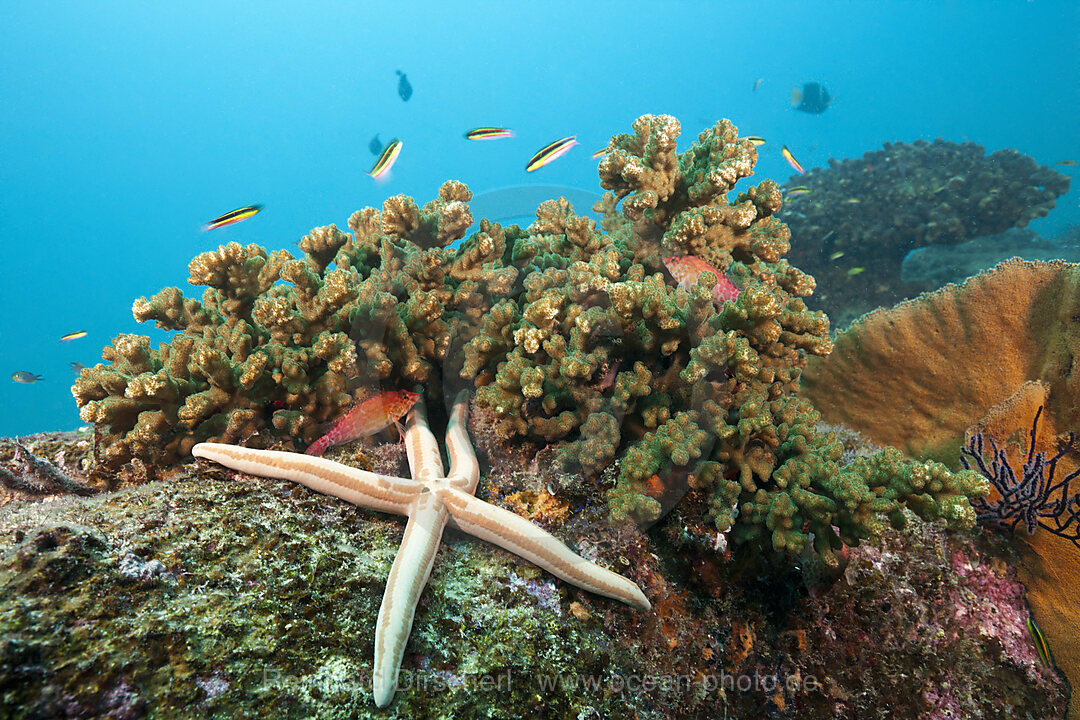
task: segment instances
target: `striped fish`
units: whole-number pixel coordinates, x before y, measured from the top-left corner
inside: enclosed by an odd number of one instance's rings
[[[252,217],[263,209],[263,205],[251,205],[228,212],[210,221],[204,225],[204,232],[234,224]]]
[[[576,140],[576,136],[570,136],[551,143],[543,148],[534,155],[526,165],[526,172],[532,172],[544,166],[565,154],[574,146],[579,144]]]
[[[790,150],[784,145],[782,147],[781,154],[791,167],[796,170],[800,174],[806,174],[803,168],[800,164],[794,157]]]
[[[599,159],[610,153],[611,149],[607,147],[593,152],[591,157],[594,159]]]
[[[1053,667],[1052,656],[1040,628],[1032,616],[1028,617],[1027,626],[1034,642],[1039,656],[1042,662],[1049,667]]]
[[[514,136],[512,130],[508,128],[496,127],[478,127],[469,130],[465,134],[465,139],[475,140],[509,138]]]
[[[66,334],[60,337],[60,341],[68,341],[78,339],[85,337],[88,333],[83,330],[78,330]]]
[[[375,179],[380,179],[386,175],[396,161],[404,144],[400,140],[395,138],[386,145],[378,159],[368,174]]]
[[[742,139],[750,141],[753,145],[758,146],[764,145],[767,141],[765,139],[759,136],[752,136],[746,136]]]

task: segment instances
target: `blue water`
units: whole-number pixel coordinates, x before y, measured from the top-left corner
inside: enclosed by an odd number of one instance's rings
[[[680,149],[721,116],[766,139],[755,179],[790,177],[778,147],[786,143],[806,168],[876,149],[885,141],[943,138],[1018,149],[1046,164],[1080,156],[1079,4],[1075,0],[910,2],[542,3],[405,3],[377,6],[348,2],[61,3],[37,1],[6,4],[0,29],[0,238],[4,262],[0,299],[0,436],[80,426],[70,389],[72,360],[91,366],[115,334],[137,331],[161,341],[166,334],[137,324],[131,317],[132,300],[169,286],[187,287],[187,264],[195,254],[231,241],[291,249],[311,227],[345,222],[353,211],[401,192],[427,202],[446,178],[465,181],[503,217],[522,212],[504,188],[539,184],[599,193],[592,153],[643,112],[674,114],[684,125]],[[384,141],[400,136],[405,146],[389,181],[379,185],[365,174],[373,162],[367,143],[377,131]],[[790,91],[808,81],[824,82],[837,99],[825,114],[812,116],[791,109]],[[1080,183],[1047,218],[1031,225],[1047,236],[1080,222]],[[524,163],[540,146],[573,133],[582,144],[560,160],[528,175]],[[252,220],[205,234],[200,224],[226,211],[255,202],[267,208]],[[461,132],[478,125],[509,125],[516,139],[466,142]],[[406,72],[415,94],[405,103],[397,95],[397,69]],[[19,385],[8,378],[17,369],[45,375],[36,385]],[[79,328],[90,333],[64,344],[57,338]]]

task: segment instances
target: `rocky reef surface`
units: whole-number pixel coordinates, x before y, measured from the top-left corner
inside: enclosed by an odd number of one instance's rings
[[[546,525],[579,551],[636,579],[654,601],[654,612],[646,614],[572,588],[502,551],[465,536],[448,535],[421,601],[394,705],[380,712],[372,704],[370,679],[375,619],[389,568],[405,527],[402,520],[356,508],[285,481],[258,479],[214,468],[185,464],[168,477],[83,496],[55,489],[43,496],[9,488],[0,523],[0,717],[275,717],[288,718],[405,717],[684,718],[1061,717],[1066,703],[1066,684],[1039,660],[1027,629],[1022,587],[1006,560],[1011,550],[986,533],[958,533],[911,518],[905,530],[888,530],[879,544],[846,549],[842,570],[829,574],[791,568],[770,574],[751,573],[676,543],[682,524],[666,518],[646,535],[628,527],[613,533],[599,508],[567,508],[526,470],[533,457],[497,440],[489,418],[475,409],[470,426],[487,468],[480,494]],[[81,467],[94,438],[87,433],[23,438],[21,445],[80,485],[90,485]],[[400,444],[345,445],[335,457],[384,469],[404,466]],[[28,473],[2,440],[0,464],[16,478]]]

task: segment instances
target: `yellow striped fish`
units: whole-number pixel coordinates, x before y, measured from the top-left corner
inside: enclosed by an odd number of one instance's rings
[[[593,153],[591,157],[594,159],[599,159],[611,152],[609,148],[605,147],[605,148],[598,150]]]
[[[263,205],[251,205],[234,210],[224,214],[210,221],[204,225],[204,231],[220,228],[245,220],[255,215],[263,209]]]
[[[764,145],[767,141],[765,139],[759,136],[747,136],[741,139],[749,140],[753,145],[758,146]]]
[[[808,194],[812,191],[806,186],[799,185],[801,186],[795,186],[788,189],[787,194],[789,196]]]
[[[579,144],[576,140],[576,136],[570,136],[551,143],[540,150],[530,159],[526,166],[526,172],[532,172],[546,165],[565,154],[574,146]]]
[[[800,174],[805,174],[804,169],[794,157],[790,150],[784,145],[782,147],[781,154],[791,167],[796,170]]]
[[[400,140],[395,138],[389,142],[368,174],[375,179],[381,179],[388,173],[400,154],[403,144]]]
[[[62,341],[68,341],[78,339],[85,337],[88,333],[83,330],[79,330],[68,333],[64,335],[59,339]]]
[[[1041,630],[1032,616],[1028,617],[1027,626],[1034,642],[1039,656],[1043,663],[1049,667],[1053,667],[1052,656]]]
[[[465,139],[475,140],[509,138],[514,136],[512,130],[508,128],[496,127],[478,127],[469,130],[465,134]]]

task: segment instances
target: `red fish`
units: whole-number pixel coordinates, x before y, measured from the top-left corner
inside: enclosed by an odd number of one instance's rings
[[[306,454],[320,456],[329,448],[354,439],[371,435],[393,424],[397,424],[399,419],[409,411],[419,398],[419,394],[407,391],[386,391],[370,398],[353,408],[335,422],[329,430],[306,450]]]
[[[712,273],[719,279],[712,289],[714,303],[722,306],[725,301],[735,301],[740,291],[726,276],[704,260],[695,256],[687,255],[685,256],[670,256],[662,259],[663,263],[669,272],[683,290],[689,291],[697,281],[700,274],[707,271]]]

